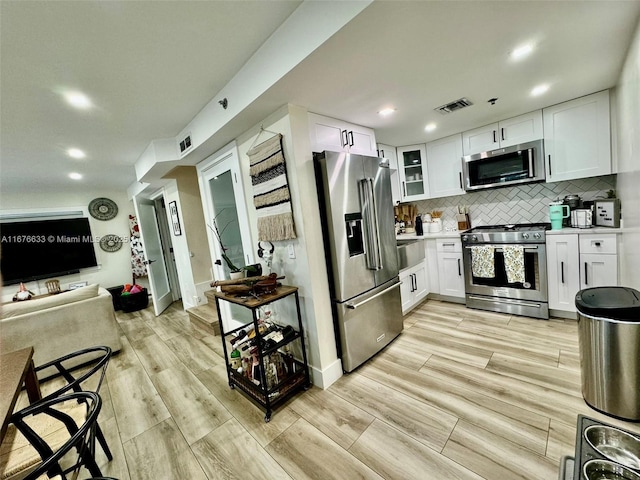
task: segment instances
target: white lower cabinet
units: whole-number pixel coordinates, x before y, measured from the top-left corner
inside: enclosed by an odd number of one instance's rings
[[[601,286],[614,286],[618,284],[617,256],[609,254],[580,254],[581,274],[581,282],[580,287],[583,289]]]
[[[436,239],[438,263],[439,283],[439,294],[442,295],[456,297],[465,297],[464,270],[462,255],[462,248],[460,239]]]
[[[614,286],[618,284],[617,234],[574,234],[548,235],[546,243],[547,247],[547,257],[549,304],[549,309],[575,312],[575,294],[582,289],[603,286]]]
[[[617,235],[613,234],[580,234],[579,239],[580,261],[581,270],[580,275],[581,280],[580,285],[581,289],[602,286],[614,286],[618,284],[617,247]]]
[[[548,287],[549,307],[551,309],[566,311],[575,311],[575,306],[574,301],[576,293],[580,290],[580,267],[578,235],[574,234],[569,234],[565,235],[547,235],[547,252]]]
[[[429,293],[425,261],[413,267],[408,268],[400,272],[399,278],[402,283],[401,288],[402,310],[404,314],[424,299]]]

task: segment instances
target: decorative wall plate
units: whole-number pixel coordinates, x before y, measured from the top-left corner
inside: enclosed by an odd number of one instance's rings
[[[102,198],[97,198],[91,201],[88,208],[90,215],[96,219],[104,221],[112,219],[116,216],[118,212],[118,208],[115,202],[107,198],[101,197]]]
[[[109,252],[114,252],[118,250],[122,247],[122,241],[120,237],[116,235],[112,234],[108,234],[101,237],[99,244],[102,250]]]

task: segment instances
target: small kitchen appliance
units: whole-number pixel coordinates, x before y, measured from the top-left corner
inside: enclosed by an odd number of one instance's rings
[[[468,191],[545,181],[544,156],[543,140],[537,140],[532,142],[525,143],[495,150],[462,157],[464,181],[464,189]]]
[[[551,230],[561,230],[563,226],[563,220],[570,217],[570,210],[568,206],[559,201],[549,203],[549,213],[551,225]]]
[[[592,209],[576,209],[571,212],[571,226],[575,228],[592,228]]]
[[[576,194],[570,194],[565,196],[562,202],[563,204],[568,206],[570,213],[574,210],[582,207],[582,202],[580,196]],[[563,218],[563,227],[571,227],[571,216]]]
[[[546,248],[546,232],[551,226],[547,223],[498,225],[476,227],[461,233],[465,279],[466,307],[513,314],[545,319],[549,319]],[[520,281],[509,278],[515,270],[520,270]],[[478,266],[479,262],[474,262],[474,257],[479,258],[483,255],[483,272]],[[514,257],[521,259],[514,262]]]

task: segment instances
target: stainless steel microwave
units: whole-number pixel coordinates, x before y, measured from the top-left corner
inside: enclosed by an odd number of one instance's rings
[[[543,139],[472,155],[462,157],[465,191],[471,191],[545,181]]]

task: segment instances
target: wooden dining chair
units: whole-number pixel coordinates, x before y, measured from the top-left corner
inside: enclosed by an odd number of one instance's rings
[[[66,393],[88,391],[99,393],[112,352],[111,348],[107,346],[95,346],[71,353],[46,363],[35,368],[36,374],[46,371],[48,376],[55,372],[65,380],[66,384],[47,394],[43,393],[43,399],[55,398]],[[100,426],[96,422],[96,437],[109,461],[111,461],[113,457]]]
[[[94,458],[93,445],[93,437],[102,402],[99,395],[94,392],[74,392],[58,397],[39,401],[13,414],[10,419],[9,427],[2,444],[0,459],[0,478],[8,478],[19,475],[26,480],[40,480],[44,478],[58,478],[62,480],[69,479],[68,474],[79,472],[82,467],[86,468],[92,476],[99,478],[102,474]],[[81,421],[76,420],[65,411],[68,403],[76,404],[81,402],[86,408],[86,417]]]

